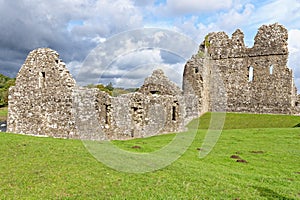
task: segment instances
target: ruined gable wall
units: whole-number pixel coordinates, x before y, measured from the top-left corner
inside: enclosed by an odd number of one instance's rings
[[[152,75],[145,79],[145,82],[138,92],[123,95],[116,97],[109,97],[103,94],[98,97],[99,121],[103,130],[109,139],[123,139],[147,137],[162,133],[173,132],[184,130],[185,106],[182,95],[175,95],[183,92],[165,76],[162,70],[155,70]]]
[[[171,95],[180,95],[182,94],[182,90],[174,83],[170,81],[168,77],[164,74],[163,70],[160,69],[154,70],[151,76],[147,77],[144,82],[144,83],[138,91],[144,94],[148,94],[150,95],[152,94]]]
[[[74,80],[66,69],[64,64],[59,58],[58,53],[50,49],[42,48],[30,52],[25,62],[19,72],[16,79],[16,85],[10,89],[9,96],[8,119],[8,131],[10,132],[43,135],[58,137],[72,137],[75,133],[75,122],[72,113],[72,90],[75,85],[75,81]]]

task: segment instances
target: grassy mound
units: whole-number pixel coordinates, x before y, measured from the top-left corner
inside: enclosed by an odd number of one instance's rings
[[[300,132],[299,128],[292,128],[298,119],[291,116],[264,115],[260,116],[253,115],[252,119],[261,122],[239,125],[251,119],[251,115],[237,114],[228,114],[224,130],[218,142],[211,153],[203,159],[199,159],[199,152],[206,133],[205,126],[205,119],[208,127],[208,114],[201,117],[200,126],[195,139],[184,155],[172,164],[158,171],[141,174],[132,174],[119,172],[111,169],[99,162],[86,150],[81,141],[49,138],[42,138],[4,133],[0,133],[0,199],[295,199],[300,198]],[[168,134],[149,138],[126,141],[114,141],[115,144],[126,150],[136,152],[149,152],[157,150],[171,141],[175,134]],[[269,121],[276,119],[280,121],[280,125]]]

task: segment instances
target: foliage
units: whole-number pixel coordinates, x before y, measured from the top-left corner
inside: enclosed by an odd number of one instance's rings
[[[113,84],[110,82],[109,84],[105,86],[106,89],[110,91],[113,91],[114,89]]]
[[[0,107],[4,107],[8,105],[8,93],[9,87],[15,85],[15,79],[10,78],[1,74],[0,75]]]
[[[0,121],[6,121],[7,120],[8,108],[6,107],[2,107],[4,108],[0,108]]]
[[[85,148],[80,140],[69,140],[49,138],[43,138],[5,133],[0,133],[0,199],[295,199],[299,198],[300,172],[300,161],[299,128],[279,128],[281,123],[277,124],[268,122],[271,118],[263,114],[261,118],[254,116],[252,117],[262,121],[256,128],[254,124],[245,124],[246,119],[238,114],[228,114],[230,120],[226,120],[225,127],[229,128],[223,131],[221,137],[211,153],[203,159],[198,158],[199,150],[206,134],[206,129],[199,129],[196,137],[193,143],[183,156],[166,168],[154,172],[142,174],[134,174],[122,173],[111,169],[96,160]],[[175,134],[168,134],[154,137],[124,141],[113,141],[113,143],[128,151],[141,152],[149,152],[157,150],[172,140]],[[249,163],[240,163],[229,157],[237,155]],[[282,116],[272,118],[281,121],[288,121],[288,117]],[[203,128],[208,126],[209,120],[201,118]],[[276,127],[262,128],[258,126],[265,123]],[[286,122],[283,127],[293,123],[294,119],[290,116],[291,122]],[[132,149],[136,145],[142,147]],[[229,129],[238,127],[241,129]]]
[[[101,91],[103,91],[107,93],[111,96],[112,96],[112,93],[113,89],[110,89],[114,87],[107,85],[108,86],[101,85],[103,84],[99,84],[95,86],[97,88]]]
[[[114,85],[110,82],[108,85],[104,86],[103,84],[99,84],[95,85],[94,84],[90,84],[85,87],[90,88],[97,88],[101,91],[108,93],[111,96],[115,96],[113,97],[119,96],[123,94],[132,93],[130,92],[135,92],[139,89],[137,88],[126,88],[128,89],[122,88],[116,88],[112,86]]]
[[[107,93],[112,96],[112,92],[114,88],[113,89],[112,83],[109,83],[109,84],[105,86],[102,84],[93,85],[95,84],[89,84],[85,87],[90,88],[95,88],[99,89],[99,90]]]
[[[202,50],[199,50],[197,56],[198,54],[198,57],[202,58],[206,55],[205,54]]]
[[[205,47],[208,48],[210,47],[209,35],[206,35],[205,38]]]

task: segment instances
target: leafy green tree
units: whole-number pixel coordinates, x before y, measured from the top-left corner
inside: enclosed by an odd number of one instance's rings
[[[4,107],[8,105],[8,93],[9,87],[15,85],[15,79],[11,78],[8,77],[1,74],[0,75],[0,107]]]

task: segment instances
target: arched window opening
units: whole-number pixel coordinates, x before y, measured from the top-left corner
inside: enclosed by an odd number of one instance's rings
[[[249,68],[248,66],[248,82],[252,82],[254,79],[254,69],[251,65]]]

